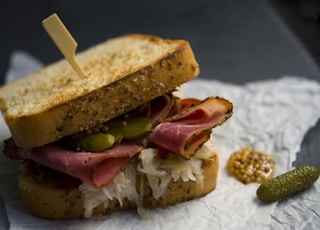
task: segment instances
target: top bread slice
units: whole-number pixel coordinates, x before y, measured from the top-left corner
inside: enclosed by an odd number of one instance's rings
[[[17,81],[5,85],[0,88],[0,107],[14,140],[18,146],[27,148],[44,145],[64,137],[92,127],[129,111],[144,103],[172,90],[195,77],[199,74],[199,67],[189,43],[183,40],[170,40],[148,35],[131,34],[108,40],[77,54],[76,58],[86,73],[86,77],[82,78],[76,74],[69,63],[64,59],[49,65],[38,71]]]

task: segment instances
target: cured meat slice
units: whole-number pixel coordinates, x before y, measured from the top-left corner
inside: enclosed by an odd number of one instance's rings
[[[138,153],[142,150],[142,147],[129,143],[123,143],[109,149],[99,152],[90,153],[88,152],[78,152],[67,150],[54,143],[48,144],[43,146],[30,149],[21,148],[17,147],[12,138],[5,141],[5,145],[4,152],[6,156],[15,159],[25,160],[26,159],[31,160],[79,179],[84,182],[92,185],[96,187],[100,187],[109,183],[123,166]]]
[[[210,97],[202,101],[187,99],[188,103],[182,102],[182,108],[181,112],[168,119],[167,121],[156,126],[150,136],[149,140],[153,143],[172,152],[177,153],[189,158],[209,139],[211,133],[211,129],[225,122],[232,114],[232,110],[233,108],[232,103],[224,99],[215,97]]]
[[[143,105],[134,110],[133,111],[137,117],[149,117],[153,124],[157,124],[164,121],[168,116],[175,108],[176,104],[175,105],[175,100],[172,94],[171,93],[167,93],[154,99]]]

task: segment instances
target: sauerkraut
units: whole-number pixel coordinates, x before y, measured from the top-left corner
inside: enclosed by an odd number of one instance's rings
[[[145,149],[139,154],[139,160],[132,161],[120,170],[111,183],[100,188],[95,188],[87,184],[83,183],[79,188],[82,194],[85,210],[85,217],[89,218],[92,214],[94,208],[103,203],[107,207],[110,200],[117,199],[121,206],[125,198],[136,202],[139,214],[145,213],[142,206],[143,186],[138,186],[138,192],[136,186],[136,176],[138,175],[145,174],[152,192],[152,194],[155,199],[159,199],[163,195],[171,181],[175,182],[180,179],[186,182],[190,180],[193,181],[197,181],[203,187],[203,181],[202,160],[209,160],[214,153],[212,142],[208,140],[197,152],[194,156],[187,160],[178,154],[169,154],[164,158],[160,158],[157,153],[157,150],[151,148]],[[144,183],[142,179],[140,183]]]
[[[114,199],[118,200],[121,206],[124,199],[125,198],[139,202],[139,195],[136,189],[136,163],[132,162],[128,164],[123,169],[119,171],[115,177],[112,182],[105,186],[99,188],[95,188],[88,184],[84,183],[79,186],[79,188],[82,194],[82,198],[84,203],[85,212],[84,217],[88,218],[92,216],[92,212],[94,208],[103,203],[107,207],[110,200]]]

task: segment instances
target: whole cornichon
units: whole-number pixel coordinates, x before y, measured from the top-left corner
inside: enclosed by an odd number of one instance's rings
[[[260,185],[256,192],[258,199],[264,202],[273,202],[283,198],[294,194],[306,189],[312,185],[318,178],[320,173],[320,170],[313,166],[303,166],[268,180]]]

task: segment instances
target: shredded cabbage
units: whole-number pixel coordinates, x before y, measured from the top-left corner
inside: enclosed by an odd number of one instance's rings
[[[136,190],[136,175],[135,164],[130,163],[120,171],[115,177],[112,182],[105,186],[99,188],[95,188],[88,184],[84,183],[79,186],[82,196],[84,203],[85,212],[84,217],[87,218],[91,217],[94,208],[103,203],[107,207],[110,200],[114,199],[114,198],[118,200],[121,206],[124,199],[125,198],[139,202],[139,195]]]
[[[143,177],[141,177],[140,188],[139,194],[136,187],[136,175],[145,174],[146,176],[154,198],[156,199],[160,199],[166,190],[171,181],[175,182],[180,179],[186,182],[190,180],[193,181],[197,181],[203,188],[203,179],[202,160],[209,160],[214,153],[212,141],[207,141],[197,152],[194,156],[187,160],[178,154],[169,154],[165,159],[159,158],[156,150],[151,148],[145,149],[140,153],[139,157],[140,161],[133,161],[125,166],[120,171],[115,177],[111,183],[100,188],[95,188],[90,185],[83,183],[79,188],[82,194],[85,210],[85,217],[89,218],[92,214],[94,208],[103,203],[107,207],[110,200],[117,199],[121,206],[125,198],[136,202],[138,212],[141,216],[146,217],[148,212],[142,207],[143,189]]]
[[[149,185],[152,190],[153,196],[155,199],[159,199],[163,194],[167,188],[171,180],[175,182],[181,179],[185,182],[190,181],[197,181],[203,188],[203,179],[202,160],[209,160],[212,155],[214,154],[212,141],[210,140],[199,149],[195,155],[188,160],[179,155],[174,153],[170,154],[164,159],[159,158],[155,149],[149,148],[142,151],[139,156],[140,161],[137,166],[138,171],[147,175]]]
[[[220,152],[213,144],[212,140],[210,138],[209,141],[208,141],[196,152],[195,156],[197,159],[204,160],[210,160],[212,155],[217,152]]]
[[[161,161],[157,156],[157,152],[155,149],[149,148],[141,151],[139,158],[141,161],[137,166],[137,170],[142,173],[149,175],[161,177],[159,176],[165,176],[166,174],[166,172],[164,170],[160,169]]]

